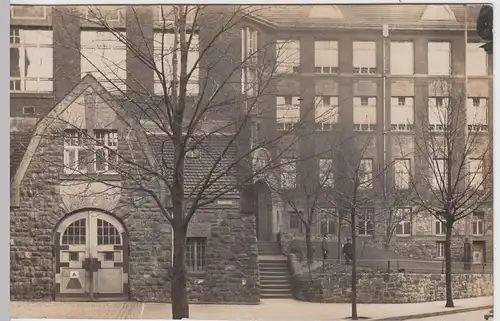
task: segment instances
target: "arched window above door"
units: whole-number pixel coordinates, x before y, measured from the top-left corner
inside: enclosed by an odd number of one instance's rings
[[[120,234],[114,225],[107,221],[102,219],[97,219],[97,241],[98,245],[118,245],[122,244],[121,236]]]
[[[86,218],[81,219],[77,220],[72,223],[67,227],[62,236],[61,243],[63,245],[69,245],[86,244]]]

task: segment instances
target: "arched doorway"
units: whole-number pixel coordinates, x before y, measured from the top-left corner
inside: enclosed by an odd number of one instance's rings
[[[106,300],[128,300],[128,244],[126,231],[120,222],[110,215],[97,211],[83,211],[67,217],[59,224],[54,236],[55,254],[55,300],[89,301]]]
[[[273,241],[273,211],[272,194],[270,189],[266,182],[262,181],[257,181],[254,186],[255,190],[255,207],[257,231],[257,237],[259,241]]]

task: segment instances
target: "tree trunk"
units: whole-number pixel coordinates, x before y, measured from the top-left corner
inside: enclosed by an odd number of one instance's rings
[[[357,261],[356,256],[356,216],[355,209],[351,209],[351,237],[352,241],[351,254],[352,258],[351,277],[351,290],[352,288],[351,295],[351,320],[358,320],[357,309],[357,280],[356,265]]]
[[[312,244],[311,235],[311,227],[310,225],[306,225],[305,228],[306,248],[307,257],[307,261],[309,265],[313,263],[314,259],[314,252]]]
[[[446,303],[445,307],[453,308],[454,306],[452,292],[452,269],[451,246],[451,240],[452,234],[453,222],[447,222],[446,225],[445,253],[445,272],[446,294]]]
[[[189,309],[186,285],[187,281],[187,276],[185,262],[186,238],[186,229],[180,224],[174,224],[173,230],[174,234],[173,235],[174,241],[173,270],[171,284],[172,312],[173,319],[178,319],[189,318]]]

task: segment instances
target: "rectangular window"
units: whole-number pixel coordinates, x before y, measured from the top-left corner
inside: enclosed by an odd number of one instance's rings
[[[440,132],[445,130],[448,124],[448,114],[450,105],[449,104],[449,99],[444,97],[430,97],[428,101],[428,111],[429,131]]]
[[[328,131],[333,129],[333,124],[337,123],[338,119],[338,96],[316,96],[315,101],[315,120],[318,130]]]
[[[411,164],[410,159],[396,159],[394,163],[395,179],[395,188],[399,190],[406,190],[410,188],[410,182]]]
[[[294,160],[295,159],[291,159],[283,158],[281,161],[281,187],[284,189],[292,189],[296,187],[296,164]]]
[[[395,231],[396,236],[410,236],[411,234],[412,217],[411,216],[411,208],[400,208],[395,211],[395,223],[397,223]]]
[[[391,131],[412,131],[414,123],[414,97],[397,96],[395,97],[391,97]]]
[[[277,113],[276,117],[277,127],[278,130],[291,130],[295,124],[299,122],[300,118],[300,96],[277,96]]]
[[[377,97],[360,96],[353,98],[353,115],[354,131],[375,131],[376,129],[377,117],[376,119],[377,107]]]
[[[257,82],[258,74],[257,70],[258,58],[258,32],[252,28],[249,27],[241,28],[242,44],[242,93],[247,96],[252,97],[256,95],[257,91]]]
[[[123,7],[119,6],[91,6],[86,8],[86,16],[89,21],[99,22],[103,21],[108,22],[119,22],[123,17]]]
[[[469,164],[469,185],[472,189],[477,190],[482,190],[483,188],[483,184],[484,176],[483,178],[484,168],[484,163],[482,159],[470,159]]]
[[[53,92],[53,34],[51,30],[40,30],[28,29],[10,28],[10,92]]]
[[[319,213],[320,221],[319,219],[320,227],[320,232],[322,236],[327,235],[336,235],[337,233],[337,220],[336,209],[334,208],[324,208],[320,209]]]
[[[488,75],[488,62],[487,53],[480,47],[483,43],[467,43],[467,57],[466,64],[467,74],[470,76],[484,76]]]
[[[15,5],[10,7],[11,13],[11,18],[16,19],[42,20],[45,20],[47,15],[47,7],[39,5],[27,5],[25,6]]]
[[[358,174],[359,183],[359,187],[362,189],[369,189],[373,188],[373,159],[366,159],[366,158],[360,160],[360,164]]]
[[[361,235],[370,235],[370,236],[374,235],[374,209],[372,208],[362,208],[358,220],[358,234]]]
[[[68,130],[70,129],[64,131],[64,161],[65,173],[70,174],[74,174],[87,173],[88,163],[89,165],[88,152],[89,150],[86,137],[86,134],[84,130]]]
[[[206,266],[206,238],[200,238],[188,237],[186,241],[186,267],[188,271],[201,271],[205,270]]]
[[[428,75],[451,75],[451,46],[450,42],[428,42]]]
[[[315,73],[323,73],[327,74],[338,73],[338,41],[315,41]]]
[[[154,33],[154,59],[155,65],[160,73],[160,75],[155,71],[153,71],[154,77],[154,91],[156,95],[163,96],[165,93],[163,87],[163,82],[165,83],[167,90],[167,94],[170,95],[173,81],[173,69],[174,33]],[[199,57],[199,37],[197,34],[193,34],[190,46],[189,45],[187,56],[187,66],[186,73],[188,74],[192,72],[187,82],[186,89],[188,96],[197,96],[199,92],[199,65],[198,61]],[[180,76],[181,57],[180,46],[178,46],[177,51],[177,84]]]
[[[473,236],[483,236],[484,234],[484,213],[482,212],[474,212],[472,216],[472,232]]]
[[[118,148],[118,135],[116,130],[94,130],[95,139],[96,143],[95,150],[95,172],[105,172],[109,171],[114,172],[117,167],[118,161],[117,146]]]
[[[376,52],[376,43],[369,41],[354,41],[353,44],[353,74],[375,74],[377,65],[376,60],[377,57]]]
[[[447,171],[446,160],[444,159],[439,158],[434,160],[434,163],[431,169],[432,181],[432,187],[437,190],[442,190],[447,188]]]
[[[445,235],[446,233],[446,228],[445,224],[441,221],[437,219],[435,221],[435,234],[439,236],[441,235]]]
[[[332,188],[334,187],[334,175],[333,160],[331,159],[319,159],[319,178],[320,182],[319,182],[321,187]]]
[[[277,62],[276,71],[279,73],[298,73],[300,70],[300,41],[296,40],[277,40],[276,64]]]
[[[443,241],[437,241],[436,244],[436,258],[440,259],[444,259],[445,255],[445,242]]]
[[[126,67],[126,46],[123,42],[126,36],[124,32],[115,34],[111,32],[91,31],[81,31],[81,63],[82,79],[87,73],[91,73],[106,89],[112,93],[123,93],[126,89],[126,78],[127,74]]]
[[[467,102],[467,123],[469,131],[478,132],[488,132],[488,98],[482,97],[468,97]]]
[[[407,41],[409,42],[390,42],[390,71],[392,75],[414,75],[414,49],[413,42]]]

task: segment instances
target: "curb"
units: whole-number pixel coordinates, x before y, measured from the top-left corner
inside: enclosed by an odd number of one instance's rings
[[[398,316],[394,317],[381,318],[377,319],[370,319],[373,321],[398,321],[403,320],[420,319],[432,317],[436,316],[449,315],[454,314],[465,313],[475,311],[492,309],[494,305],[486,305],[482,306],[464,308],[453,309],[447,310],[434,312],[418,314]]]

